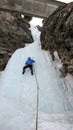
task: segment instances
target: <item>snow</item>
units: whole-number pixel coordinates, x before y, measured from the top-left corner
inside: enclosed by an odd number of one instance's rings
[[[62,65],[60,60],[57,54],[57,52],[54,53],[55,57],[55,61],[52,61],[50,54],[46,51],[41,49],[40,38],[40,33],[37,28],[31,25],[31,28],[32,34],[34,38],[34,42],[23,48],[21,48],[15,51],[15,52],[10,59],[6,67],[5,71],[1,73],[0,78],[0,130],[32,130],[36,129],[36,117],[37,97],[37,91],[38,93],[38,100],[39,98],[38,107],[38,129],[41,130],[73,130],[73,81],[73,77],[67,74],[66,79],[62,77],[60,72],[59,71],[60,66]],[[26,60],[29,56],[35,59],[34,68],[34,75],[32,76],[30,72],[29,68],[28,68],[23,76],[22,71],[22,69],[24,65]]]

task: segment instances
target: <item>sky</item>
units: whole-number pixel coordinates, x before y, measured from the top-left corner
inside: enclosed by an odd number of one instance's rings
[[[58,1],[65,2],[66,3],[73,2],[73,0],[55,0]]]
[[[44,19],[33,17],[30,23],[31,24],[33,24],[35,26],[39,25],[42,26],[42,20]]]

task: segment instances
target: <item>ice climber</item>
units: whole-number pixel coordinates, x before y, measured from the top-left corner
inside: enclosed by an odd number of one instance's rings
[[[25,72],[25,69],[28,68],[30,68],[32,76],[33,74],[33,63],[36,61],[34,60],[30,57],[29,56],[25,63],[25,67],[24,65],[22,74],[26,73]]]

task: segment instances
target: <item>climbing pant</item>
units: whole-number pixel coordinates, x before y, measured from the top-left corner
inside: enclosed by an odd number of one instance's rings
[[[33,76],[33,66],[31,65],[25,65],[23,68],[23,73],[22,71],[23,75],[25,73],[25,69],[28,68],[30,68],[31,73]]]

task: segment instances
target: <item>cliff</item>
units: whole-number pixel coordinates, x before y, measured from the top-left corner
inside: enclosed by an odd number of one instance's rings
[[[60,59],[61,59],[63,65],[61,69],[61,71],[65,77],[67,73],[69,73],[73,75],[73,2],[70,3],[60,7],[48,18],[46,20],[43,26],[40,38],[41,40],[41,44],[43,49],[49,50],[49,51],[51,55],[53,60],[54,60],[54,51],[57,51]]]
[[[0,71],[4,70],[5,67],[10,57],[16,49],[21,48],[25,46],[25,43],[29,43],[33,42],[33,40],[30,29],[29,30],[30,26],[27,19],[26,18],[25,16],[24,19],[21,15],[21,14],[10,12],[6,12],[2,10],[0,10]]]

